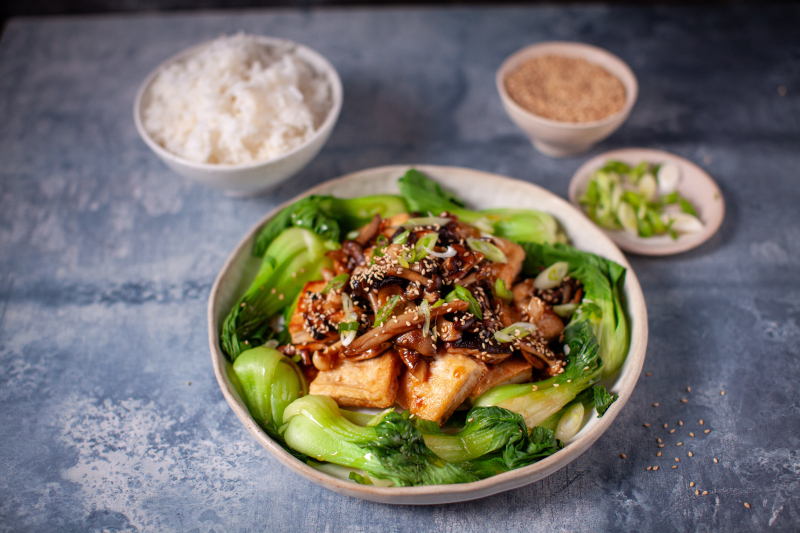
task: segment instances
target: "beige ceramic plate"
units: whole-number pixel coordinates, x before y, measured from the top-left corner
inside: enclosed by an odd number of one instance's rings
[[[643,161],[654,163],[673,162],[680,170],[681,176],[677,191],[692,203],[704,225],[704,229],[701,233],[680,235],[676,240],[667,235],[644,238],[632,235],[622,230],[602,230],[623,250],[644,255],[664,256],[680,253],[698,246],[710,238],[719,228],[724,217],[724,199],[718,186],[706,172],[692,162],[678,156],[659,150],[633,148],[612,151],[594,157],[580,167],[571,180],[569,190],[569,200],[581,210],[578,200],[586,191],[591,174],[610,160],[618,160],[634,166]]]
[[[419,165],[415,167],[453,191],[475,208],[509,207],[538,209],[553,214],[563,226],[576,247],[612,259],[628,268],[625,290],[631,322],[632,339],[629,354],[618,376],[605,385],[620,396],[602,418],[591,417],[584,427],[563,450],[535,464],[483,480],[466,484],[387,488],[361,485],[322,473],[294,458],[268,437],[253,420],[227,377],[226,370],[230,365],[219,346],[219,333],[225,316],[254,276],[258,265],[251,255],[254,239],[259,229],[287,203],[265,216],[239,243],[220,272],[211,291],[208,309],[210,347],[215,374],[224,396],[237,416],[261,445],[274,457],[290,470],[315,483],[338,493],[378,502],[397,504],[437,504],[471,500],[523,486],[544,478],[574,460],[590,447],[611,424],[630,396],[641,371],[645,355],[648,334],[645,301],[638,281],[623,255],[609,238],[568,202],[535,185],[488,173],[460,168]],[[366,170],[324,183],[301,195],[326,194],[348,197],[398,192],[397,181],[410,166],[388,166]]]

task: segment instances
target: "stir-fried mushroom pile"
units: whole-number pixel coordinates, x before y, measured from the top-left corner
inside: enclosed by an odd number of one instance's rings
[[[378,215],[339,249],[328,253],[334,268],[323,272],[324,280],[306,284],[288,326],[293,343],[280,348],[285,354],[298,355],[311,382],[311,392],[329,394],[342,405],[387,407],[396,401],[421,417],[442,423],[463,400],[500,383],[531,381],[531,376],[548,377],[562,372],[565,363],[560,341],[565,324],[552,307],[579,303],[584,293],[579,282],[566,276],[556,288],[538,289],[532,279],[519,279],[525,254],[521,246],[497,237],[483,236],[477,228],[458,221],[456,217],[444,213],[438,217],[410,218],[407,213],[383,220]]]

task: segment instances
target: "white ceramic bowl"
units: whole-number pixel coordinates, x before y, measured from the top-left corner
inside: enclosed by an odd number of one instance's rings
[[[618,57],[600,48],[590,45],[573,42],[550,41],[529,46],[516,52],[506,59],[498,70],[496,76],[496,84],[503,105],[511,120],[527,134],[536,148],[545,155],[556,157],[563,157],[577,155],[588,150],[596,143],[606,138],[619,128],[629,115],[638,95],[638,83],[631,69]],[[621,81],[626,91],[626,99],[623,108],[615,114],[598,121],[579,123],[562,122],[544,118],[524,109],[509,96],[505,86],[505,80],[508,75],[526,61],[542,55],[555,55],[582,59],[602,67]]]
[[[546,477],[574,460],[593,444],[611,424],[632,393],[643,366],[648,334],[647,314],[643,295],[637,279],[623,255],[610,239],[579,211],[563,199],[535,185],[501,176],[462,168],[419,165],[415,167],[451,190],[475,208],[509,207],[538,209],[553,214],[559,221],[576,247],[604,256],[628,268],[625,285],[625,293],[631,324],[631,343],[628,355],[618,375],[604,385],[620,396],[602,418],[591,417],[584,427],[562,450],[532,465],[471,483],[460,484],[386,488],[362,485],[330,476],[317,470],[296,459],[268,437],[251,417],[227,375],[230,364],[220,348],[219,337],[223,320],[240,295],[244,292],[257,271],[259,263],[251,254],[255,237],[259,229],[285,206],[301,197],[313,194],[327,194],[348,197],[399,192],[396,181],[411,167],[405,166],[391,166],[369,169],[321,184],[272,211],[256,224],[236,247],[221,270],[211,290],[208,308],[209,340],[214,370],[223,394],[236,415],[255,438],[269,453],[290,470],[315,483],[341,494],[383,503],[424,505],[464,501],[479,498],[526,485]]]
[[[323,56],[308,47],[289,41],[270,37],[258,36],[257,40],[265,46],[292,47],[299,57],[318,72],[326,76],[330,84],[332,104],[327,116],[318,129],[306,143],[279,157],[264,161],[237,165],[200,163],[188,160],[170,152],[156,142],[143,127],[142,114],[149,96],[148,90],[156,75],[169,65],[186,59],[208,46],[209,42],[202,43],[178,54],[165,61],[149,74],[138,90],[135,101],[133,114],[137,131],[148,146],[176,173],[233,196],[243,196],[257,194],[268,190],[295,174],[309,163],[321,149],[330,135],[340,114],[343,98],[342,84],[337,71]]]
[[[703,231],[692,234],[682,234],[676,240],[667,235],[654,236],[643,238],[621,230],[608,230],[600,227],[619,247],[626,251],[643,255],[660,256],[676,254],[695,248],[711,238],[719,229],[724,218],[725,204],[721,191],[712,178],[702,169],[693,163],[679,156],[659,150],[636,148],[627,148],[604,153],[592,158],[578,169],[570,182],[569,191],[570,201],[579,209],[584,209],[577,200],[585,194],[592,174],[610,160],[618,160],[633,166],[643,161],[654,163],[672,162],[680,168],[680,180],[678,184],[678,192],[696,208],[700,219],[704,225]]]

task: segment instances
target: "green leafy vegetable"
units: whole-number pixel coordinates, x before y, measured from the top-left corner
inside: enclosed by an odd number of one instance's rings
[[[603,416],[607,410],[618,398],[617,394],[611,395],[603,386],[597,386],[592,389],[593,393],[594,406],[598,413],[598,418]]]
[[[445,299],[445,303],[451,302],[457,299],[463,301],[467,302],[469,306],[468,310],[480,320],[483,318],[481,308],[478,302],[469,290],[459,285],[455,285],[453,291],[450,292]]]
[[[321,279],[321,268],[331,268],[331,261],[325,254],[338,245],[323,240],[320,236],[308,230],[294,227],[283,231],[270,245],[262,260],[260,269],[244,296],[236,304],[224,321],[220,341],[223,349],[233,361],[244,351],[262,344],[276,335],[271,323],[272,318],[277,315],[296,299],[306,282]]]
[[[394,195],[379,195],[348,199],[342,199],[329,196],[320,196],[316,195],[303,198],[285,208],[261,229],[256,239],[253,255],[262,257],[272,242],[287,228],[296,227],[310,230],[324,239],[339,242],[341,232],[347,233],[364,225],[371,221],[375,214],[379,214],[383,219],[408,211],[402,198]]]
[[[386,304],[381,307],[376,314],[375,322],[373,327],[378,327],[385,323],[390,317],[394,309],[400,300],[400,295],[394,295],[389,298]]]
[[[525,241],[555,243],[565,241],[566,239],[554,218],[546,213],[527,209],[494,209],[475,211],[466,209],[463,202],[445,190],[437,183],[415,169],[410,169],[398,182],[402,194],[411,211],[438,214],[448,212],[458,216],[460,220],[478,227],[482,230],[513,241]]]
[[[513,293],[506,287],[505,282],[502,278],[497,278],[494,287],[495,295],[499,298],[505,302],[510,302],[513,298]]]
[[[618,369],[624,360],[629,348],[629,332],[628,321],[624,311],[623,294],[625,268],[616,263],[562,244],[551,245],[531,243],[520,243],[527,253],[523,266],[523,272],[528,275],[538,274],[540,269],[562,260],[569,264],[569,275],[581,281],[584,286],[585,294],[583,301],[573,316],[570,325],[579,322],[587,322],[591,325],[600,345],[600,356],[604,364],[604,377],[611,377]]]

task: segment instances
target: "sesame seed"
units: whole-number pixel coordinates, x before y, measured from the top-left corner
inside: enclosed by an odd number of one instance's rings
[[[539,388],[535,385],[532,386],[532,391],[537,391],[538,389]]]
[[[691,387],[687,387],[686,390],[687,392],[691,392]]]
[[[700,495],[700,491],[696,489],[695,491],[695,495]]]
[[[714,458],[713,461],[714,463],[718,463],[718,459],[716,458]]]
[[[621,455],[620,453],[620,457],[623,459],[626,459],[626,455],[623,453]]]
[[[553,387],[559,387],[559,384],[555,383],[554,382]]]
[[[703,432],[706,434],[710,433],[710,431],[712,430],[708,429]]]
[[[702,419],[700,420],[699,421],[699,425],[702,425],[700,426],[704,425],[704,421]]]
[[[744,505],[746,508],[750,509],[751,507],[751,505],[749,503],[745,502]]]
[[[411,326],[411,325],[410,321],[406,321],[406,325],[407,327],[410,326]]]
[[[688,451],[688,456],[691,457],[693,457],[693,453],[690,451],[689,453]]]
[[[648,466],[647,469],[649,472],[652,468],[652,466]]]
[[[688,400],[684,398],[679,401],[682,403],[687,403],[688,401]]]
[[[301,274],[306,272],[306,269],[305,268],[301,268],[299,272],[301,273]]]
[[[647,377],[650,377],[651,375],[651,373],[647,372],[649,373],[645,373],[646,378]]]
[[[680,460],[677,456],[675,459],[676,462],[680,462]]]
[[[658,448],[662,448],[666,445],[663,444],[660,444],[659,443]]]
[[[673,469],[677,469],[677,465],[673,465],[672,468]]]
[[[652,406],[654,407],[658,407],[659,405],[659,403],[653,403]]]
[[[654,470],[658,470],[659,466],[654,466],[653,468]]]
[[[187,381],[186,384],[188,386],[192,385],[191,384],[191,381]]]
[[[648,423],[644,423],[643,426],[647,428],[648,427],[650,427],[650,424]]]
[[[672,429],[668,432],[671,434],[673,434],[675,431],[675,429]]]
[[[681,442],[677,443],[677,446],[682,446],[682,444],[684,443]]]
[[[695,436],[693,432],[690,432],[689,435],[690,437],[694,437]]]
[[[275,294],[277,291],[275,290],[277,289],[273,287],[270,292],[271,294]]]
[[[657,437],[657,443],[661,443],[662,441],[663,440],[659,437],[658,439]]]
[[[661,457],[662,456],[662,452],[659,451],[657,454],[657,457]]]
[[[474,419],[473,418],[469,418],[468,421],[469,422],[473,422]]]
[[[668,424],[666,423],[664,423],[663,426],[663,428],[666,428],[664,429],[668,428]]]
[[[690,487],[694,487],[695,485],[695,483],[694,482],[690,482]]]
[[[278,299],[281,300],[285,299],[284,298],[284,293],[283,295],[282,293],[278,295]]]
[[[725,394],[726,394],[724,390],[722,390],[720,394],[722,395],[720,396],[725,396]]]
[[[703,490],[702,495],[706,496],[704,495],[708,495],[708,491],[704,491]]]
[[[244,308],[246,305],[245,301],[244,303],[243,301],[240,305],[240,307]]]
[[[297,276],[297,272],[294,272],[291,274],[292,278],[296,278]]]
[[[679,426],[683,426],[683,422],[681,421],[678,422]]]

